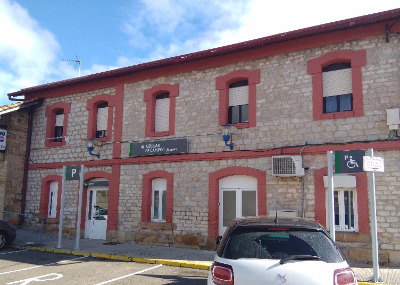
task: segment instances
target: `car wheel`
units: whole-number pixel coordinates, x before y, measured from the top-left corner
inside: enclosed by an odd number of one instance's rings
[[[7,235],[4,231],[0,231],[0,250],[4,248],[6,246],[7,242]]]

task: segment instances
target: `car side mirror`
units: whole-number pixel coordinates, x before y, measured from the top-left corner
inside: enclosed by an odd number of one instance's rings
[[[216,239],[216,244],[219,245],[222,239],[222,236],[218,236]]]

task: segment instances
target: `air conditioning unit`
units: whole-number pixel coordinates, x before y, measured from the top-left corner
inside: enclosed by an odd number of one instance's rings
[[[302,157],[300,156],[273,156],[272,159],[272,175],[276,176],[291,177],[296,177],[304,176],[304,169],[302,166]]]

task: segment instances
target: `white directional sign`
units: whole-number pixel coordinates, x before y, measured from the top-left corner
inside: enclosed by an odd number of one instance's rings
[[[363,157],[363,170],[366,171],[380,172],[384,172],[384,160],[382,157],[364,156]]]

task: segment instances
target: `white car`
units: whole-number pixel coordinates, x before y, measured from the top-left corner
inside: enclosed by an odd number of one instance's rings
[[[302,219],[297,219],[256,217],[237,219],[231,222],[219,243],[214,261],[209,272],[208,285],[216,284],[221,285],[256,285],[260,284],[279,285],[305,284],[310,285],[343,285],[358,284],[354,273],[342,256],[338,248],[321,225],[314,221]]]

